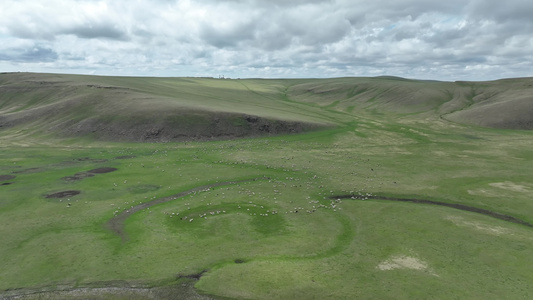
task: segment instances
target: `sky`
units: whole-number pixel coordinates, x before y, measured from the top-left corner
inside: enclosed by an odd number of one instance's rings
[[[269,0],[72,0],[0,0],[0,72],[33,72],[136,76],[177,76],[247,78],[323,78],[353,76],[397,76],[409,78],[451,81],[460,80],[480,81],[504,78],[533,76],[533,1],[526,0]]]

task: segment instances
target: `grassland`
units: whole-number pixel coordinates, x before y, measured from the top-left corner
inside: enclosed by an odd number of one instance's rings
[[[484,82],[431,82],[389,78],[351,78],[284,80],[225,80],[194,78],[128,78],[18,73],[0,76],[0,297],[22,296],[26,299],[65,299],[94,297],[98,299],[195,298],[277,299],[528,299],[533,295],[533,273],[530,264],[533,253],[533,231],[532,227],[449,206],[461,205],[489,211],[533,224],[533,159],[531,78]],[[396,201],[392,198],[416,199],[451,204],[447,206]],[[122,215],[121,234],[109,226],[109,221]],[[79,190],[78,194],[56,199],[54,193]],[[104,168],[113,172],[90,172]]]

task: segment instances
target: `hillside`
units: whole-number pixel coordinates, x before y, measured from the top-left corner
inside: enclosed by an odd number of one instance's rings
[[[278,103],[258,102],[258,96],[240,85],[233,85],[206,79],[202,80],[170,79],[110,78],[64,75],[32,74],[1,74],[0,79],[0,128],[17,130],[34,135],[50,135],[64,137],[87,137],[107,141],[159,141],[216,140],[303,132],[327,126],[326,122],[318,120],[317,122],[293,112],[283,113],[283,109]]]
[[[0,74],[0,128],[24,135],[46,135],[64,137],[83,137],[111,141],[158,141],[217,140],[304,132],[347,123],[354,119],[380,114],[395,118],[417,115],[422,118],[438,118],[459,123],[506,129],[533,129],[533,78],[503,80],[488,82],[443,82],[411,80],[393,77],[276,80],[226,80],[203,78],[153,78],[85,76],[21,73]],[[339,112],[336,117],[324,114],[324,110]]]
[[[385,113],[400,116],[407,113],[411,119],[414,114],[425,117],[432,116],[455,122],[502,129],[533,129],[533,78],[510,79],[487,82],[444,82],[411,80],[399,78],[379,77],[375,78],[345,78],[318,80],[292,86],[290,92],[293,98],[298,101],[312,103],[340,111],[352,112],[355,114],[367,112]]]
[[[463,91],[462,104],[445,116],[449,120],[482,126],[505,129],[520,129],[533,130],[533,78],[523,78],[519,79],[508,79],[489,82],[475,83],[457,83],[471,91]]]

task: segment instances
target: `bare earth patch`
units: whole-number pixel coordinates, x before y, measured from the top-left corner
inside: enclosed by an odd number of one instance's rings
[[[67,190],[69,191],[64,191],[58,192],[51,194],[46,195],[45,198],[62,198],[71,197],[77,195],[81,193],[81,191],[73,190]]]
[[[471,195],[489,197],[502,197],[503,195],[494,191],[492,190],[494,189],[489,190],[487,189],[483,189],[479,188],[481,189],[469,190],[466,191]]]
[[[76,181],[81,180],[88,177],[92,177],[95,175],[85,172],[81,172],[83,173],[77,173],[73,175],[64,177],[63,176],[62,180],[67,181]]]
[[[73,175],[64,177],[62,179],[66,181],[76,181],[81,180],[85,178],[92,177],[96,174],[100,174],[112,172],[113,172],[119,169],[116,168],[108,167],[104,167],[100,168],[94,169],[84,172],[77,173]]]
[[[16,171],[11,172],[13,173],[18,174],[23,174],[34,173],[38,172],[42,170],[42,168],[32,167],[34,168],[29,168]]]
[[[11,180],[17,177],[14,175],[0,175],[0,181],[6,181]]]
[[[120,159],[118,160],[125,159],[129,159],[137,157],[133,155],[123,155],[125,156],[120,156],[113,158],[116,159]]]
[[[118,170],[117,168],[108,167],[104,167],[102,168],[93,169],[86,172],[88,173],[95,174],[99,174],[112,172]]]
[[[399,256],[395,256],[388,259],[388,260],[384,261],[377,266],[377,268],[383,271],[395,270],[396,269],[408,269],[412,270],[425,271],[430,273],[432,275],[439,276],[432,271],[431,271],[427,263],[417,258],[411,256],[401,255]]]
[[[379,264],[378,267],[381,270],[406,269],[423,270],[428,268],[426,263],[416,258],[407,256],[396,256],[385,261]]]
[[[449,216],[445,218],[451,221],[456,225],[462,227],[466,227],[475,229],[483,232],[489,234],[496,235],[500,235],[504,234],[508,235],[512,235],[513,233],[505,228],[498,226],[493,226],[481,223],[482,222],[468,221],[463,218],[455,216]]]
[[[507,181],[504,182],[496,182],[487,184],[491,187],[480,188],[472,190],[468,190],[468,194],[487,197],[505,197],[509,191],[513,192],[524,193],[532,193],[532,188],[525,185]]]
[[[84,158],[79,158],[75,159],[76,161],[85,162],[92,162],[99,163],[108,161],[105,159],[96,159],[88,157],[82,157]]]
[[[529,192],[530,190],[530,188],[526,186],[517,184],[509,181],[505,181],[507,182],[503,182],[491,183],[489,184],[490,186],[499,188],[512,191],[519,192]]]

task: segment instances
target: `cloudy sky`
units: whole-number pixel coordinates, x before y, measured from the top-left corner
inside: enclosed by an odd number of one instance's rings
[[[410,78],[448,80],[486,80],[510,77],[533,76],[533,1],[525,0],[260,0],[0,0],[0,72],[18,71],[140,76],[207,76],[284,78],[394,75]]]

